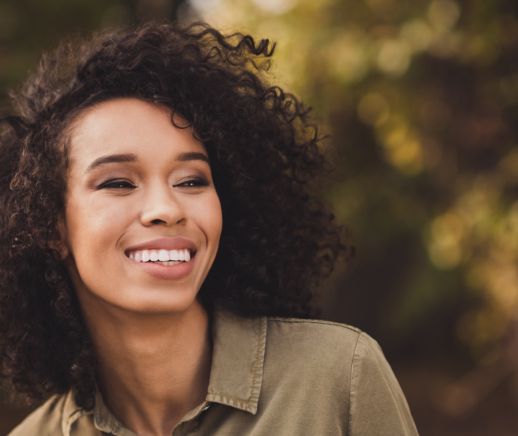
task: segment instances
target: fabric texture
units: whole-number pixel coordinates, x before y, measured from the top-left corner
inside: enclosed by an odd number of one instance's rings
[[[329,435],[366,436],[413,436],[418,434],[406,401],[398,383],[378,344],[366,334],[353,327],[325,321],[282,318],[243,318],[217,310],[212,326],[213,342],[212,366],[206,400],[183,418],[173,431],[174,436],[188,435],[269,436]],[[75,404],[72,393],[51,398],[22,422],[9,436],[88,436],[108,434],[120,436],[136,436],[126,428],[109,412],[98,393],[93,411],[82,410]]]

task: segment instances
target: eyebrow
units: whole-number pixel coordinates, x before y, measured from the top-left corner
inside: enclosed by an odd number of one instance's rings
[[[138,160],[137,156],[131,152],[127,154],[114,154],[110,155],[102,156],[94,160],[87,168],[86,172],[89,172],[98,167],[107,164],[113,163],[117,163],[134,162]],[[185,152],[179,154],[176,159],[178,161],[183,162],[196,160],[200,160],[209,164],[209,160],[207,155],[203,153],[199,152]]]
[[[186,162],[184,161],[200,160],[209,163],[209,161],[208,157],[205,153],[197,152],[186,152],[178,155],[176,160],[179,161]]]

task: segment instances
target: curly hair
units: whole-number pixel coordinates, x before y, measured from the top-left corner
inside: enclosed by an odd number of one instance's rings
[[[313,180],[324,168],[326,163],[318,145],[320,140],[316,126],[308,118],[309,110],[294,96],[266,83],[264,75],[275,47],[267,40],[257,41],[240,33],[226,36],[202,22],[181,28],[167,24],[149,23],[138,28],[98,34],[89,39],[67,42],[50,54],[44,55],[37,70],[17,93],[11,95],[16,113],[2,117],[0,179],[0,363],[3,376],[9,378],[17,390],[36,400],[73,388],[79,405],[92,407],[95,378],[95,356],[68,273],[56,248],[59,239],[58,222],[64,211],[67,164],[67,128],[75,117],[86,108],[112,98],[133,97],[164,106],[182,115],[207,149],[217,191],[222,205],[224,225],[218,256],[200,291],[200,299],[207,309],[217,306],[244,316],[267,315],[304,317],[310,315],[312,292],[320,279],[330,273],[338,256],[347,251],[332,214],[313,192]]]

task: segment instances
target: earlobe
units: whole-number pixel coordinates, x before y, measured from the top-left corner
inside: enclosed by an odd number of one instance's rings
[[[59,241],[58,245],[57,250],[60,256],[60,259],[63,260],[67,259],[69,255],[69,251],[68,247],[63,241]]]
[[[64,241],[59,240],[61,241],[49,241],[47,245],[48,245],[49,248],[58,252],[60,260],[64,260],[68,257],[69,253],[69,252],[68,248],[64,242]]]
[[[68,247],[66,227],[65,223],[63,218],[59,218],[57,225],[57,229],[59,234],[59,240],[55,241],[49,241],[49,247],[57,251],[61,260],[65,260],[69,255],[70,251]]]

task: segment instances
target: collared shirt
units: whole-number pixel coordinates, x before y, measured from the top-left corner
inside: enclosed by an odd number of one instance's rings
[[[182,418],[171,434],[175,436],[191,435],[266,436],[332,435],[365,436],[412,436],[418,434],[402,391],[378,344],[366,334],[353,327],[325,321],[282,318],[244,318],[217,311],[213,323],[213,351],[210,378],[206,400]],[[136,436],[111,414],[98,393],[93,410],[84,410],[76,405],[72,393],[53,397],[22,422],[9,436],[97,436],[105,434],[120,436]]]

